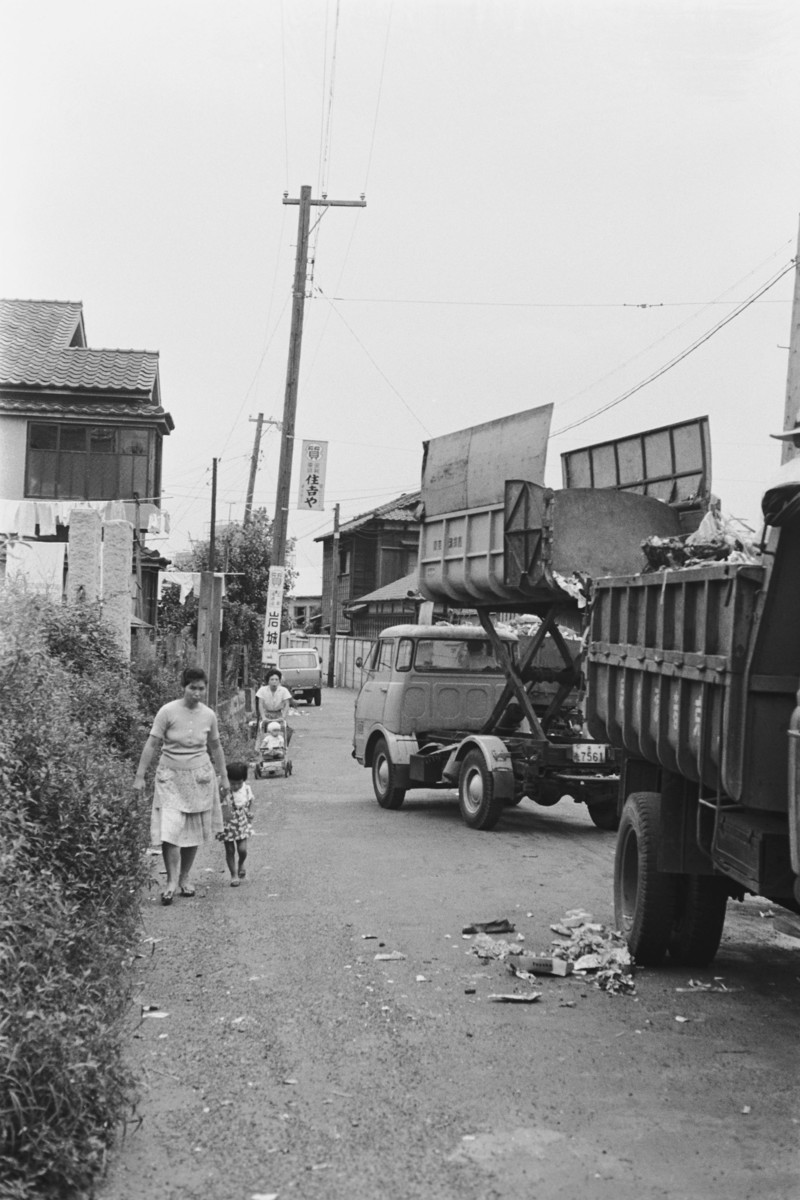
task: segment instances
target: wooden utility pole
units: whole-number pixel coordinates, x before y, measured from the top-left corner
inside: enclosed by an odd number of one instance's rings
[[[329,641],[329,650],[327,676],[327,686],[331,688],[335,686],[334,677],[335,671],[336,630],[338,615],[338,579],[339,529],[339,523],[340,505],[336,503],[334,509],[334,518],[331,581],[332,606]]]
[[[254,491],[260,447],[260,443],[263,423],[263,413],[259,413],[256,419],[256,429],[250,467],[243,522],[246,526],[250,522],[252,510]]]
[[[790,429],[795,426],[800,416],[800,230],[799,228],[795,267],[795,276],[789,347],[784,422],[784,429]],[[782,465],[798,453],[791,438],[782,441]]]
[[[209,569],[212,573],[216,567],[216,547],[215,543],[216,527],[216,505],[217,483],[217,469],[218,459],[213,457],[212,464],[212,483],[211,504],[210,527],[209,554]]]
[[[272,541],[271,566],[280,567],[285,565],[289,501],[290,497],[292,461],[306,283],[310,213],[310,207],[365,207],[366,203],[363,193],[359,201],[336,201],[327,199],[325,195],[320,199],[311,199],[311,186],[302,185],[299,199],[291,199],[284,193],[283,203],[287,205],[299,205],[298,231],[293,290],[293,301],[282,429],[282,435]]]

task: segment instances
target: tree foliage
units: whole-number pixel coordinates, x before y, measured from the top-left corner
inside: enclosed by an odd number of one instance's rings
[[[246,605],[259,614],[265,614],[272,553],[273,523],[268,517],[265,509],[256,509],[247,524],[230,523],[224,528],[215,548],[215,570],[226,570],[226,597],[230,602]],[[191,571],[211,570],[209,542],[196,542],[193,548]],[[290,594],[293,589],[296,573],[293,569],[287,568],[284,594]]]

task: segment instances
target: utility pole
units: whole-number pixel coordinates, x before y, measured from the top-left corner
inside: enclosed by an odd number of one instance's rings
[[[215,544],[216,526],[216,505],[217,483],[217,469],[218,459],[213,457],[212,464],[212,483],[211,504],[210,527],[209,554],[209,571],[214,572],[216,568],[216,548]]]
[[[327,677],[327,687],[334,688],[336,636],[336,630],[338,615],[338,587],[339,523],[340,505],[336,503],[334,509],[334,517],[331,582],[332,605],[329,642],[329,651]]]
[[[243,522],[246,526],[251,518],[255,483],[263,422],[263,413],[259,413],[256,419],[256,429],[250,467]]]
[[[364,195],[357,201],[330,201],[325,194],[319,199],[311,199],[311,186],[302,185],[299,199],[290,199],[285,192],[282,200],[285,205],[299,205],[298,231],[293,290],[293,302],[282,428],[282,434],[273,529],[271,562],[274,567],[285,566],[287,532],[295,422],[305,297],[310,216],[310,207],[366,207]]]
[[[800,411],[800,231],[799,229],[795,265],[795,273],[788,362],[784,423],[784,429],[791,429],[796,425]],[[782,443],[781,464],[785,463],[798,453],[792,439],[787,438]]]
[[[281,431],[282,423],[269,417],[264,421],[263,413],[259,413],[257,418],[249,417],[250,421],[256,421],[257,426],[251,460],[250,473],[248,485],[243,524],[248,524],[252,518],[253,497],[260,450],[260,443],[263,425],[272,426]]]

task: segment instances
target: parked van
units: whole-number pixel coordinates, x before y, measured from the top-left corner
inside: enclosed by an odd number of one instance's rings
[[[281,672],[283,685],[290,690],[295,698],[302,698],[317,706],[321,705],[322,669],[320,657],[316,649],[312,647],[281,649],[277,653],[277,665]]]

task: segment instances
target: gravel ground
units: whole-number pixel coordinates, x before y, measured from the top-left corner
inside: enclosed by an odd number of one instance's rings
[[[664,1200],[785,1200],[800,1194],[797,1009],[800,996],[800,940],[777,933],[766,900],[731,906],[722,948],[712,970],[692,973],[707,983],[721,976],[728,992],[687,991],[689,974],[674,969],[636,972],[636,995],[608,995],[583,978],[541,979],[537,1004],[492,1004],[487,995],[531,988],[476,957],[460,931],[467,922],[509,917],[531,952],[548,949],[552,923],[577,906],[611,926],[614,835],[595,830],[584,809],[568,800],[546,810],[525,801],[487,835],[467,830],[449,793],[412,793],[399,813],[381,811],[372,796],[369,774],[350,758],[353,693],[324,691],[322,708],[304,708],[292,746],[293,776],[256,782],[255,828],[245,885],[230,889],[220,843],[202,849],[196,867],[197,896],[161,908],[156,857],[153,892],[144,901],[143,957],[135,963],[137,1007],[129,1022],[131,1060],[143,1076],[142,1105],[111,1163],[100,1200],[247,1200],[255,1195],[328,1200],[488,1200],[494,1198]],[[140,1005],[154,1005],[167,1016],[140,1020]],[[375,961],[376,953],[403,953],[398,961]]]

